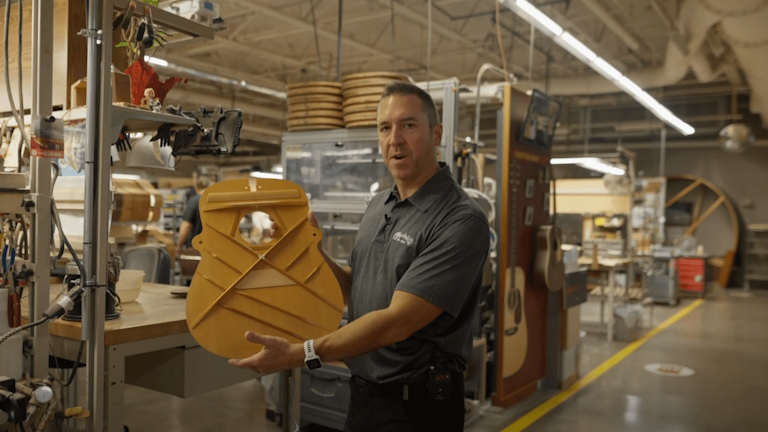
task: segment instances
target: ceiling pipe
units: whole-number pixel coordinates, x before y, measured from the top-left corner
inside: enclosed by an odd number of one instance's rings
[[[517,83],[517,79],[514,74],[505,72],[504,70],[490,63],[484,63],[479,70],[476,79],[475,117],[474,128],[474,141],[475,143],[479,142],[480,113],[481,109],[481,85],[480,83],[483,75],[488,71],[492,71],[497,73],[506,78],[509,77],[512,83]]]

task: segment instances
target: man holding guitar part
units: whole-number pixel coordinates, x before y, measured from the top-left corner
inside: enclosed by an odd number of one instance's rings
[[[371,201],[361,222],[349,266],[340,266],[323,251],[324,257],[338,280],[349,309],[349,324],[319,339],[293,345],[284,339],[247,332],[246,340],[265,347],[251,358],[229,361],[232,365],[266,374],[306,365],[311,369],[321,367],[322,362],[344,360],[352,372],[350,406],[344,431],[462,431],[464,423],[464,398],[463,375],[472,346],[471,327],[476,314],[484,264],[488,256],[490,237],[486,215],[454,180],[449,168],[438,162],[436,148],[441,144],[442,130],[435,105],[428,93],[409,83],[397,82],[387,86],[380,101],[377,120],[381,153],[395,184],[392,189],[379,194]],[[318,222],[311,211],[308,218],[316,228]]]

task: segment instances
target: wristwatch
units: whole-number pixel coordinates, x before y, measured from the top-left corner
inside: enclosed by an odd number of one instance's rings
[[[319,357],[316,353],[314,347],[314,341],[315,340],[311,339],[304,342],[305,361],[304,361],[309,370],[313,370],[321,367],[322,363]]]

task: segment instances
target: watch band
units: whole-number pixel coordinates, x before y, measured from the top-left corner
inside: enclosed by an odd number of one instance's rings
[[[315,357],[316,355],[314,348],[314,341],[313,339],[309,339],[304,342],[304,347],[305,359],[308,358]]]

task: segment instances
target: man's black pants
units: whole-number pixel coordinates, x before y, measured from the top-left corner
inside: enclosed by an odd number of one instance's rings
[[[450,397],[444,400],[427,399],[426,383],[409,387],[408,400],[404,400],[400,386],[394,389],[391,385],[383,391],[380,386],[373,385],[353,376],[350,380],[351,396],[344,432],[410,432],[437,431],[446,432],[463,431],[465,413],[464,408],[464,392],[463,377],[461,373],[453,373],[452,377]]]

